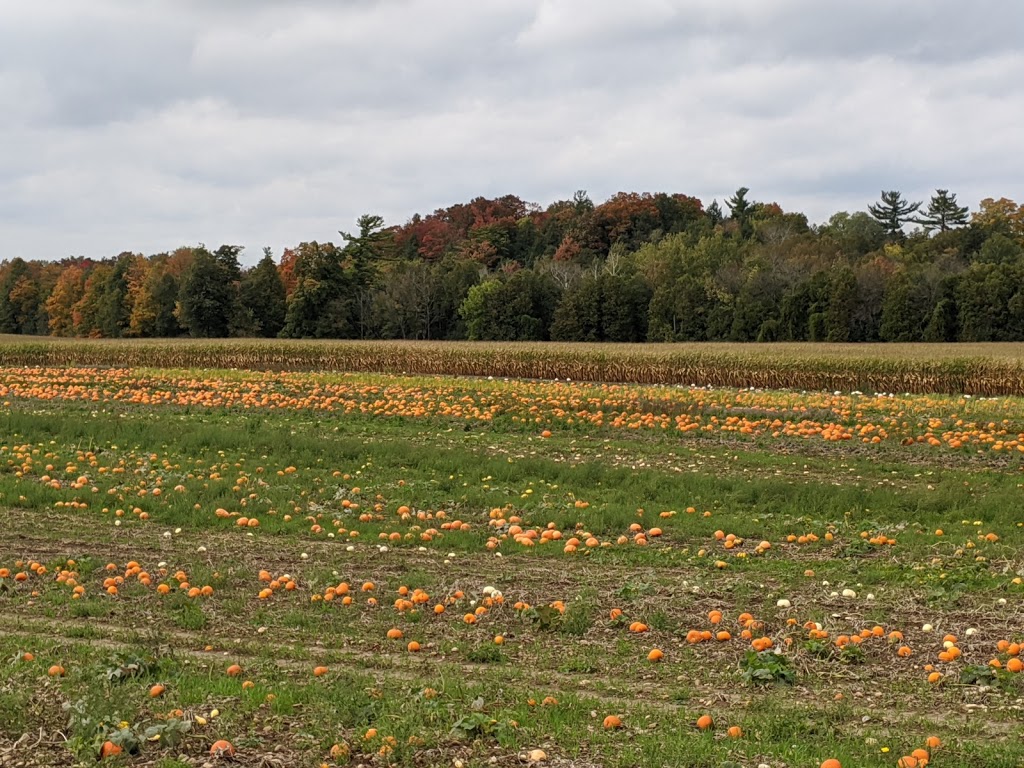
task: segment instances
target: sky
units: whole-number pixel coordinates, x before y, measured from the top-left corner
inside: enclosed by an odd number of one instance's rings
[[[307,240],[336,240],[364,213],[381,214],[390,225],[474,197],[513,194],[544,206],[584,188],[597,203],[619,192],[683,192],[711,203],[746,185],[751,197],[825,221],[835,210],[864,210],[885,189],[899,189],[913,201],[947,187],[974,210],[984,197],[1024,199],[1024,76],[1024,3],[1001,0],[832,0],[124,0],[0,0],[0,258],[109,257],[126,250],[148,254],[199,243],[244,245],[244,262]]]

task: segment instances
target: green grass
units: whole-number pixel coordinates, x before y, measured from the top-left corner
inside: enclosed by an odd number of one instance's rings
[[[890,766],[935,733],[947,743],[931,765],[1018,767],[1024,758],[1017,706],[1024,693],[1024,676],[1007,674],[990,690],[957,682],[961,669],[996,657],[996,639],[1024,639],[1016,613],[1024,588],[1013,580],[1024,571],[1020,460],[987,452],[892,445],[873,446],[564,425],[548,440],[510,414],[470,428],[453,418],[88,403],[16,399],[0,411],[0,568],[37,559],[49,573],[0,584],[0,713],[0,752],[26,734],[61,731],[69,741],[40,746],[42,764],[93,763],[102,740],[126,727],[142,736],[140,753],[111,764],[178,766],[182,755],[201,762],[216,738],[230,739],[245,765],[271,756],[291,766],[320,766],[334,743],[347,744],[354,764],[515,764],[529,748],[584,765],[812,766],[835,756],[846,766]],[[788,660],[796,682],[764,685],[744,681],[745,649],[735,617],[752,612]],[[906,400],[907,414],[1013,421],[1024,413],[1019,401]],[[507,539],[487,550],[494,508],[542,530],[553,523],[563,540],[527,548]],[[915,656],[900,660],[886,640],[866,642],[860,659],[834,650],[830,639],[877,624],[902,631]],[[938,686],[924,681],[946,631],[958,635],[964,654]],[[708,629],[711,609],[720,609],[734,641],[687,644],[688,629]],[[400,505],[469,523],[471,529],[420,538],[442,520],[400,520]],[[155,577],[150,589],[128,578],[114,598],[101,585],[132,559]],[[258,600],[260,570],[294,576],[299,588]],[[485,389],[503,397],[509,384],[444,380],[453,400]],[[414,614],[393,608],[399,586],[426,590],[431,598]],[[664,529],[647,547],[613,543],[635,524]],[[827,654],[811,653],[801,627],[810,620],[828,628]],[[86,595],[78,600],[54,577],[71,557]],[[564,554],[564,541],[585,531],[610,545]],[[188,599],[172,577],[181,568],[193,586],[212,585],[212,597]],[[354,604],[311,599],[343,581],[353,586]],[[504,593],[472,626],[462,618],[483,604],[486,585]],[[219,507],[261,520],[258,529],[243,528],[213,513]],[[716,719],[714,733],[700,733],[692,724],[705,711]],[[718,529],[747,540],[733,551],[714,538]],[[896,538],[897,546],[866,544],[862,531]],[[626,728],[606,732],[600,722],[614,712]],[[801,545],[785,540],[811,531],[821,540]],[[395,385],[396,379],[364,377],[367,387]],[[164,727],[167,741],[147,741],[145,732]],[[666,652],[663,664],[646,662],[654,646]],[[403,387],[438,386],[435,380],[409,379]],[[725,738],[729,724],[743,727],[742,739]],[[168,688],[158,700],[147,695],[157,681]],[[52,663],[66,667],[64,678],[45,674]],[[633,620],[648,624],[646,634],[627,631]],[[169,581],[176,589],[161,597],[154,586]],[[244,670],[238,679],[224,673],[236,661]],[[773,546],[761,555],[752,548],[764,538]],[[110,676],[137,661],[140,672]],[[385,638],[392,626],[403,630],[403,640]],[[59,490],[42,481],[43,475],[63,481]],[[963,715],[978,700],[987,709]],[[560,599],[564,615],[547,607]]]

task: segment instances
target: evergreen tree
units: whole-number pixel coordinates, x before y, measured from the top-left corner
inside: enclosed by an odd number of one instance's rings
[[[815,342],[826,341],[828,334],[828,330],[826,316],[826,312],[814,312],[810,314],[808,321],[808,340]]]
[[[588,214],[594,211],[595,205],[586,190],[577,190],[574,194],[572,204],[577,214]]]
[[[39,319],[39,312],[42,305],[39,287],[32,275],[26,274],[16,281],[9,292],[8,297],[17,332],[21,334],[36,334],[46,330],[40,327]]]
[[[177,297],[180,291],[179,281],[171,274],[166,271],[153,280],[150,290],[154,308],[153,335],[159,337],[175,337],[182,333],[181,325],[176,315]]]
[[[780,327],[780,338],[789,341],[802,341],[807,340],[809,313],[811,302],[808,288],[805,282],[791,287],[784,295],[780,303],[779,319]]]
[[[383,230],[384,220],[381,216],[366,214],[357,219],[360,234],[354,235],[339,231],[339,233],[346,241],[344,252],[354,276],[356,285],[367,286],[372,284],[376,276],[376,262],[383,257],[385,246],[391,236]]]
[[[950,194],[946,189],[937,189],[935,195],[930,199],[926,213],[913,220],[920,224],[929,232],[935,230],[945,232],[952,228],[967,225],[968,206],[958,206],[955,194]]]
[[[706,215],[712,227],[716,226],[724,220],[724,214],[720,205],[717,201],[717,199],[714,199],[707,209]]]
[[[745,239],[750,237],[753,231],[751,220],[752,215],[756,209],[756,205],[747,199],[746,196],[749,191],[748,187],[740,187],[733,196],[727,199],[726,203],[730,210],[732,220],[736,222],[739,228],[740,236]]]
[[[828,303],[824,318],[826,340],[830,342],[846,342],[851,341],[851,331],[854,311],[857,299],[857,287],[856,278],[852,270],[847,267],[839,270],[831,280]]]
[[[783,288],[777,274],[765,264],[756,264],[749,272],[741,289],[736,297],[730,336],[730,340],[743,342],[756,340],[764,322],[769,319],[777,319],[778,309]]]
[[[1015,292],[1016,281],[1010,267],[1006,265],[980,262],[974,264],[960,276],[957,287],[956,300],[960,330],[958,336],[959,340],[973,342],[1010,340],[1007,333],[1010,322],[1008,306]]]
[[[432,272],[438,285],[437,311],[431,321],[425,325],[427,339],[466,339],[465,325],[459,313],[459,308],[466,297],[470,289],[480,281],[480,269],[478,264],[462,260],[446,259],[432,266]]]
[[[339,230],[339,234],[347,241],[344,251],[349,282],[354,295],[352,305],[355,315],[353,319],[359,329],[359,334],[365,337],[370,319],[371,294],[376,287],[379,275],[379,262],[383,257],[386,246],[391,237],[389,233],[383,230],[384,220],[381,216],[367,214],[360,217],[357,221],[359,232],[356,236]]]
[[[255,326],[255,333],[265,337],[276,337],[285,325],[286,301],[285,289],[270,249],[265,247],[261,261],[242,278],[240,286],[240,300],[243,307],[252,316]]]
[[[774,318],[769,318],[763,322],[759,330],[756,340],[759,343],[770,343],[779,341],[781,339],[782,327],[780,321]]]
[[[881,340],[891,342],[914,342],[921,341],[932,313],[927,288],[922,282],[919,276],[903,274],[891,280],[886,290],[882,306],[881,324],[879,332]]]
[[[932,313],[922,339],[927,342],[956,342],[959,324],[955,299],[951,298],[942,298],[937,303]]]
[[[127,277],[133,258],[131,253],[122,253],[115,261],[105,280],[99,287],[100,294],[97,299],[97,308],[95,321],[96,329],[103,338],[121,338],[129,328],[130,312],[128,301],[128,282]]]
[[[910,203],[904,199],[899,191],[882,191],[880,203],[867,206],[872,217],[881,224],[890,238],[901,239],[904,224],[913,220],[913,214],[921,207],[921,202]]]
[[[240,287],[242,275],[242,270],[239,261],[239,256],[243,248],[235,245],[222,245],[213,253],[222,274],[221,279],[226,287],[226,309],[228,320],[228,336],[247,336],[256,335],[257,330],[253,316],[242,305],[240,295]]]
[[[648,315],[651,293],[648,287],[639,277],[611,275],[606,273],[599,278],[601,297],[601,340],[611,342],[639,342],[645,340],[647,335]]]
[[[229,284],[237,284],[241,278],[241,269],[239,261],[239,255],[243,249],[241,246],[229,245],[221,245],[214,253],[215,260],[222,271],[225,279]]]
[[[811,315],[822,312],[827,305],[829,286],[829,277],[827,272],[822,271],[816,273],[806,280],[790,287],[783,296],[780,302],[780,339],[793,341],[824,340],[824,332],[813,338],[810,332]]]

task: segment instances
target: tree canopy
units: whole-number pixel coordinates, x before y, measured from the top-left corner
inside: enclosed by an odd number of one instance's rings
[[[95,337],[220,336],[607,341],[972,341],[1024,339],[1024,207],[1005,197],[983,199],[972,214],[948,189],[937,189],[924,207],[891,190],[861,211],[840,211],[813,227],[802,213],[756,199],[742,186],[722,206],[679,193],[619,193],[597,203],[583,190],[543,208],[512,195],[474,198],[392,226],[372,213],[359,218],[353,232],[340,231],[341,243],[306,241],[276,255],[268,248],[254,266],[243,268],[239,246],[188,246],[149,256],[128,251],[100,260],[25,261],[19,257],[0,262],[0,333]]]

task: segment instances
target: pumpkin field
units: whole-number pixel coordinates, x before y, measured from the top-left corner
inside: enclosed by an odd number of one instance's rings
[[[1024,400],[1011,396],[850,392],[286,370],[250,370],[238,365],[187,368],[24,360],[12,351],[0,361],[0,766],[300,766],[691,766],[703,768],[1020,768],[1024,761]]]

